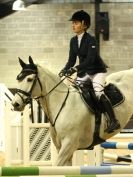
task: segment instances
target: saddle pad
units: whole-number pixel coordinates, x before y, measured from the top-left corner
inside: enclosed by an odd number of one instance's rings
[[[104,91],[107,96],[111,102],[112,106],[114,107],[122,103],[123,101],[124,103],[125,98],[123,94],[121,92],[114,84],[111,83],[107,85],[104,89]]]
[[[107,85],[104,89],[104,91],[106,95],[109,99],[111,103],[113,108],[124,102],[125,98],[123,94],[121,92],[116,86],[111,83]],[[82,98],[85,102],[89,108],[92,112],[95,112],[96,106],[98,110],[99,108],[99,111],[104,112],[104,111],[99,104],[99,107],[98,104],[97,106],[95,102],[90,95],[88,91],[88,93],[84,92],[82,92],[81,95]]]

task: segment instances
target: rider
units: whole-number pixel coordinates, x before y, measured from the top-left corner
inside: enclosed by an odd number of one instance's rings
[[[77,76],[76,81],[79,83],[90,81],[88,80],[91,79],[95,93],[96,96],[105,110],[108,116],[110,124],[109,124],[107,129],[105,130],[107,133],[111,133],[115,130],[120,128],[120,125],[118,121],[115,116],[112,106],[109,100],[106,95],[105,95],[103,90],[105,83],[105,78],[107,71],[107,66],[103,61],[99,55],[97,49],[96,42],[95,38],[85,31],[90,27],[90,15],[86,12],[82,10],[81,10],[74,13],[71,18],[70,21],[72,21],[72,27],[75,34],[76,32],[76,36],[72,37],[70,41],[70,45],[69,56],[68,61],[65,66],[60,72],[59,75],[60,77],[68,75],[72,75],[73,73],[77,72]],[[78,65],[74,67],[77,57],[79,58],[79,65]]]

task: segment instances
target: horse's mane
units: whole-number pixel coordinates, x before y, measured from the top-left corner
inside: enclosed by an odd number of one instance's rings
[[[55,76],[55,75],[52,71],[45,67],[37,63],[36,66],[37,64],[37,68],[42,70],[45,71],[46,74],[53,76]]]
[[[51,72],[51,70],[50,70],[47,68],[46,68],[43,66],[39,64],[37,64],[37,67],[39,72],[44,72],[47,76],[49,81],[50,79],[54,84],[54,85],[58,84],[61,80],[55,73]],[[66,84],[62,82],[62,84],[57,87],[60,87],[62,91],[63,90],[65,89],[65,92],[67,88],[68,88]]]

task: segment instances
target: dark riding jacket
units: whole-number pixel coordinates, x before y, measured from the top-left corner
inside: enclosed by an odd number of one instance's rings
[[[70,44],[69,57],[68,61],[65,66],[64,69],[66,70],[74,66],[76,62],[77,56],[79,57],[79,65],[76,66],[77,70],[77,74],[79,77],[83,77],[87,72],[90,75],[94,75],[94,74],[102,72],[102,73],[107,72],[106,67],[107,69],[107,66],[103,61],[99,55],[97,50],[96,41],[94,37],[89,34],[90,33],[85,32],[83,36],[81,41],[80,48],[78,48],[78,37],[76,36],[75,35],[72,39],[71,37]]]

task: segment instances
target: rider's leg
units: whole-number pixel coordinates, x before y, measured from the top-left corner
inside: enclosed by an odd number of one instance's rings
[[[118,121],[115,116],[115,114],[110,101],[109,100],[106,95],[105,95],[103,90],[105,81],[106,73],[99,73],[94,75],[92,81],[93,79],[93,85],[95,92],[96,96],[99,98],[100,102],[105,110],[108,116],[110,123],[108,127],[105,131],[108,133],[112,133],[115,130],[120,128],[120,125]]]
[[[82,88],[82,84],[83,84],[87,82],[91,79],[89,75],[87,74],[86,74],[82,77],[77,77],[76,80],[77,85],[80,85]]]
[[[91,97],[92,98],[92,102],[93,100],[95,104],[96,105],[94,110],[97,111],[98,107],[98,100],[95,94],[92,83],[92,79],[87,73],[85,76],[81,78],[79,77],[77,77],[76,81],[77,85],[79,85],[82,91],[83,92],[88,96],[86,97]]]
[[[117,119],[116,118],[114,111],[112,107],[111,103],[105,94],[102,94],[100,98],[100,102],[104,108],[108,116],[110,121],[110,125],[109,126],[105,131],[105,132],[110,133],[111,133],[115,130],[120,128],[120,125]]]

